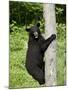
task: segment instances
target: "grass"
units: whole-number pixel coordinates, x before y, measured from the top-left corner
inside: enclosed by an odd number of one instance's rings
[[[10,63],[10,87],[16,88],[19,87],[30,87],[37,86],[38,83],[34,80],[32,78],[27,72],[25,66],[25,61],[22,60],[25,60],[25,52],[22,51],[24,50],[19,50],[17,51],[12,51],[10,57],[11,58]]]
[[[65,80],[64,82],[65,72],[64,73],[65,66],[65,43],[63,42],[59,43],[61,42],[58,42],[57,47],[57,85],[64,85]]]
[[[28,35],[25,31],[21,31],[19,32],[12,32],[10,35],[10,70],[9,83],[9,87],[12,88],[20,88],[24,87],[22,88],[29,87],[38,87],[40,86],[37,81],[32,78],[28,73],[25,67],[26,54],[27,50]],[[64,74],[65,60],[65,39],[63,40],[57,40],[57,85],[64,85],[64,78],[65,72]]]

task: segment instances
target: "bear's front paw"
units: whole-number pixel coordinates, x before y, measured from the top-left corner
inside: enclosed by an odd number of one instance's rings
[[[53,40],[56,39],[56,34],[52,34],[51,36]]]

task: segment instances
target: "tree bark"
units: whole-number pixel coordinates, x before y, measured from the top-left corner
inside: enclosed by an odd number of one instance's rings
[[[44,56],[45,64],[45,85],[48,86],[55,86],[56,84],[56,40],[54,40],[50,45],[45,53],[45,58]],[[55,9],[55,5],[51,4],[43,4],[43,15],[45,22],[45,39],[47,39],[49,37],[51,36],[49,35],[56,34],[56,22]]]

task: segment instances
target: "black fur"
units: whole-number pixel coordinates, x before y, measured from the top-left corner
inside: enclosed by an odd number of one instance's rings
[[[39,84],[44,84],[45,82],[45,78],[44,67],[44,63],[43,59],[44,57],[44,53],[47,49],[51,42],[55,39],[56,39],[56,35],[54,34],[50,36],[47,40],[44,39],[41,34],[39,28],[40,24],[36,24],[38,25],[33,26],[29,29],[26,30],[29,32],[29,36],[28,47],[26,61],[26,66],[27,70],[29,73],[29,74],[33,76],[33,78],[39,82]]]

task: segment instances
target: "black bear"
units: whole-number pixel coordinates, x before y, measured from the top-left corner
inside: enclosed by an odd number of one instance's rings
[[[27,70],[30,75],[32,75],[33,78],[38,81],[40,85],[45,83],[45,76],[44,67],[44,63],[43,59],[44,57],[44,53],[47,49],[51,42],[55,39],[56,39],[56,35],[54,34],[52,34],[46,41],[42,36],[40,30],[39,31],[40,24],[38,23],[39,24],[35,25],[28,29],[26,29],[29,33],[28,49],[27,52],[26,60],[26,64],[25,65]]]

